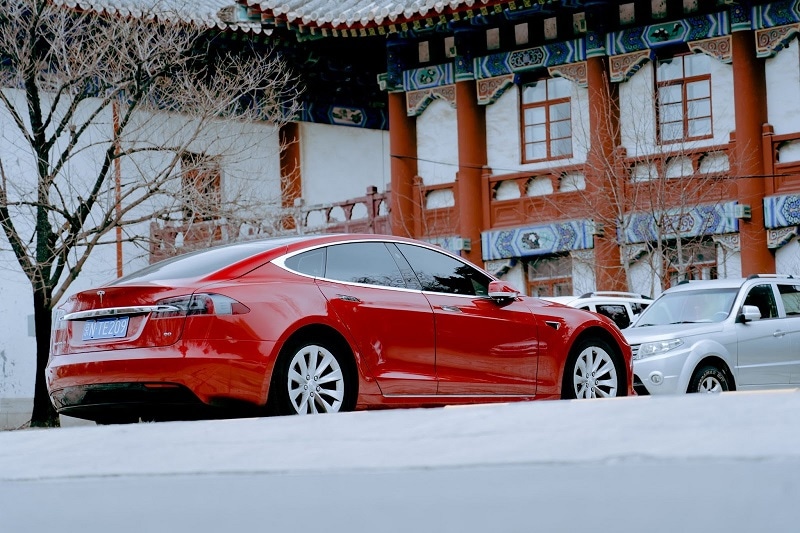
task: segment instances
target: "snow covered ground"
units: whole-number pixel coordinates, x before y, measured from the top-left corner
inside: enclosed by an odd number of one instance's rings
[[[128,532],[137,531],[482,532],[625,531],[648,532],[720,531],[725,532],[800,531],[800,519],[795,510],[800,498],[800,391],[627,398],[608,400],[537,402],[438,409],[399,410],[314,416],[106,426],[0,432],[0,531]]]

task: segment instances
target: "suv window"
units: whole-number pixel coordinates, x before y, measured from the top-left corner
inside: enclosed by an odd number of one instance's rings
[[[422,285],[422,289],[427,291],[445,293],[484,296],[488,294],[488,286],[491,280],[489,276],[451,256],[430,249],[403,243],[396,244],[413,269]]]
[[[795,285],[779,284],[778,287],[781,300],[782,300],[786,316],[800,315],[800,285]]]
[[[744,302],[744,305],[753,305],[759,308],[762,319],[779,317],[773,289],[771,284],[761,284],[755,286],[750,289]]]
[[[325,274],[326,278],[334,280],[383,286],[407,288],[406,282],[400,270],[385,244],[381,242],[361,242],[333,245],[328,247]]]
[[[630,325],[631,321],[626,308],[624,305],[616,304],[598,304],[596,307],[596,312],[606,316],[614,321],[620,329],[624,329]]]

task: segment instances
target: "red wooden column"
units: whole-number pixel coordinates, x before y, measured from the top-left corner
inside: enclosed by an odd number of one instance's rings
[[[417,159],[416,118],[408,116],[406,106],[406,96],[404,92],[389,92],[388,97],[390,160],[391,184],[390,215],[391,231],[394,235],[414,237],[414,179],[418,172]]]
[[[621,185],[620,181],[622,177],[613,175],[616,148],[619,143],[619,108],[616,87],[610,83],[608,75],[608,62],[606,57],[594,57],[586,59],[587,68],[590,144],[587,156],[586,170],[587,190],[596,211],[595,223],[603,223],[602,235],[594,235],[595,275],[595,285],[597,290],[611,290],[624,291],[628,290],[627,282],[620,258],[620,247],[616,237],[616,210],[607,187]]]
[[[765,164],[762,146],[762,129],[767,120],[766,89],[764,61],[756,57],[754,31],[737,31],[732,33],[733,78],[734,92],[735,129],[734,160],[731,164],[731,170],[736,178],[738,202],[751,206],[751,220],[740,219],[739,223],[742,269],[742,275],[775,272],[775,258],[767,246],[767,236],[764,222],[763,201],[765,190]]]
[[[280,153],[281,191],[281,199],[282,207],[293,207],[296,199],[302,198],[302,185],[300,140],[298,123],[290,122],[283,125],[279,130]],[[282,221],[283,229],[295,229],[296,221],[288,215]]]
[[[482,218],[482,174],[487,161],[485,108],[478,105],[476,84],[474,80],[456,81],[456,101],[458,152],[458,169],[456,181],[456,207],[458,215],[459,236],[471,240],[471,251],[463,251],[462,256],[478,265],[482,263],[481,242]]]

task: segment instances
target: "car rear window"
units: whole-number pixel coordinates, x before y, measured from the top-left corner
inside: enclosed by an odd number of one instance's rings
[[[114,281],[111,285],[163,279],[179,279],[200,277],[206,275],[251,256],[292,243],[299,240],[298,236],[293,238],[279,238],[231,244],[187,253],[150,265],[138,271]]]

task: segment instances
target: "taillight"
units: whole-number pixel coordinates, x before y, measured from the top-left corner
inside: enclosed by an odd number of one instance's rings
[[[229,297],[217,294],[200,293],[192,295],[170,298],[158,301],[156,305],[165,307],[152,313],[152,318],[162,318],[201,315],[238,315],[247,313],[251,310],[245,305]]]

